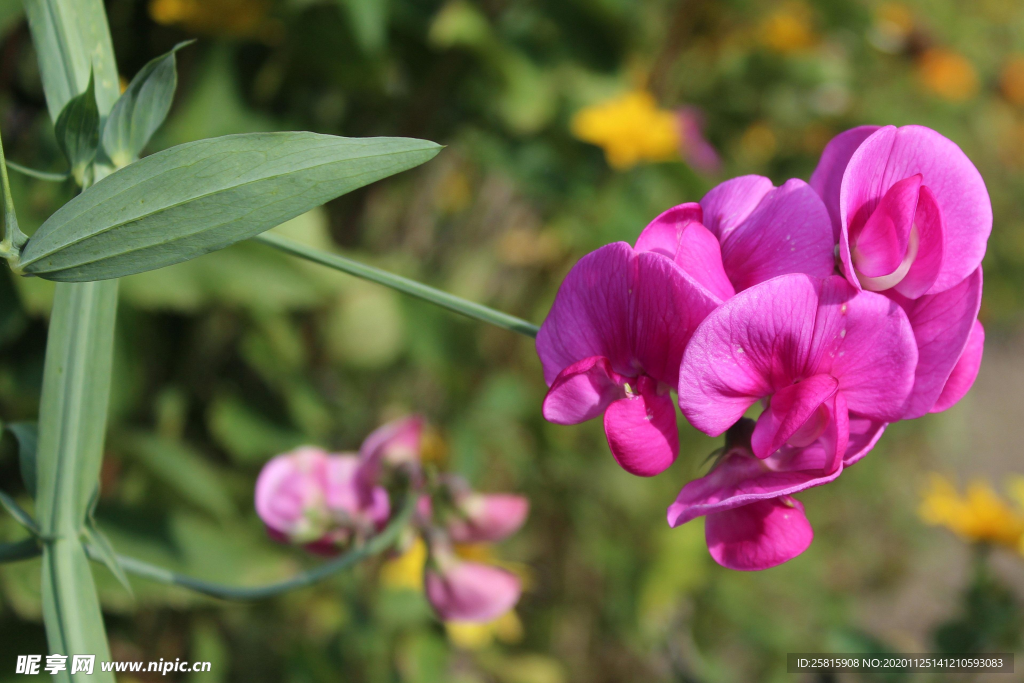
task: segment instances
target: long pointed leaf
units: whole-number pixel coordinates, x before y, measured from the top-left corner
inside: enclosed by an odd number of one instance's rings
[[[37,466],[36,462],[38,439],[38,431],[35,423],[23,422],[7,423],[3,428],[12,434],[18,443],[19,464],[23,482],[30,495],[35,499],[37,488]]]
[[[95,95],[94,79],[91,75],[87,88],[79,95],[71,99],[57,118],[54,127],[58,145],[68,161],[72,174],[80,185],[85,186],[91,179],[86,179],[85,175],[88,168],[95,159],[99,143],[99,113]]]
[[[345,193],[427,161],[441,149],[436,143],[404,138],[347,138],[297,132],[233,135],[183,144],[147,157],[108,176],[61,208],[34,233],[21,256],[24,272],[57,281],[87,281],[119,277],[181,262],[249,238]]]
[[[178,44],[169,52],[150,61],[139,71],[114,105],[104,127],[102,141],[105,152],[117,167],[125,166],[136,158],[165,119],[170,109],[177,83],[177,76],[175,52],[195,41],[186,41]]]

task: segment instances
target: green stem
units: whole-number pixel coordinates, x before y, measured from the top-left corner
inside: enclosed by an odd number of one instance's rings
[[[5,163],[8,168],[26,176],[46,181],[55,182],[61,182],[70,178],[70,173],[58,173],[42,171],[25,166],[10,160],[6,160]]]
[[[14,517],[16,521],[37,537],[41,535],[40,529],[33,518],[10,496],[6,493],[0,490],[0,507],[3,507],[10,514]]]
[[[40,410],[37,458],[37,509],[39,529],[44,537],[41,594],[49,648],[51,654],[93,654],[101,661],[111,660],[100,604],[82,537],[89,501],[98,483],[109,395],[118,280],[98,282],[57,285],[48,334]],[[102,120],[119,95],[118,77],[103,0],[23,0],[38,60],[49,111],[54,121],[71,98],[86,90],[89,81],[95,74],[95,93]],[[63,671],[53,677],[59,683],[114,683],[114,674],[97,669],[93,675]]]
[[[116,555],[118,562],[126,572],[166,584],[176,585],[217,599],[247,601],[264,599],[292,590],[312,585],[349,568],[367,558],[380,553],[392,547],[408,524],[415,507],[417,496],[410,493],[401,512],[393,518],[386,528],[363,545],[315,568],[301,573],[287,580],[262,586],[247,587],[229,586],[196,579],[128,556]],[[94,560],[99,560],[98,554],[90,549],[90,554]]]
[[[295,256],[386,286],[471,318],[485,322],[532,338],[536,336],[539,330],[537,326],[519,318],[467,300],[407,278],[372,267],[342,256],[315,249],[272,233],[262,233],[253,239]]]

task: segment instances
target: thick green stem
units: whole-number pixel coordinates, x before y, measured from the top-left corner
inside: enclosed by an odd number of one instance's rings
[[[89,501],[98,483],[108,405],[118,284],[116,280],[78,284],[58,284],[50,320],[39,421],[37,507],[39,525],[44,538],[42,572],[43,612],[51,654],[94,654],[102,661],[110,659],[102,613],[82,537]],[[107,114],[119,94],[118,76],[102,0],[24,0],[50,114],[54,121],[69,99],[84,91],[93,73],[101,118]],[[114,683],[113,674],[96,669],[93,675],[63,671],[53,678],[61,682],[85,683],[99,681]]]
[[[540,330],[537,326],[519,318],[431,287],[410,279],[381,270],[338,255],[315,249],[272,233],[264,233],[252,239],[285,252],[340,271],[381,284],[471,318],[534,338]]]

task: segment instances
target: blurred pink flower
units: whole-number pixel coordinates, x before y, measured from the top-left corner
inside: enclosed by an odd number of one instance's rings
[[[331,455],[317,448],[305,447],[273,458],[265,467],[257,480],[255,492],[256,511],[266,525],[271,536],[279,540],[306,545],[308,549],[323,553],[333,552],[350,540],[353,534],[367,536],[380,529],[387,521],[390,511],[387,492],[380,486],[363,487],[358,476],[360,461],[355,455]]]
[[[512,494],[484,494],[471,492],[456,499],[457,514],[461,515],[449,523],[447,529],[452,541],[459,543],[478,543],[499,541],[515,533],[524,523],[529,511],[529,502],[526,497]]]
[[[695,169],[704,173],[716,173],[721,167],[720,158],[713,146],[708,142],[704,135],[705,122],[703,113],[699,108],[692,106],[683,106],[676,111],[677,123],[679,130],[679,136],[680,154],[687,163]]]
[[[425,573],[425,591],[429,601],[442,620],[450,621],[487,622],[497,618],[515,606],[521,594],[521,582],[515,575],[506,570],[482,563],[462,561],[449,554],[440,557],[435,553],[433,567],[428,567]]]
[[[821,440],[825,449],[824,474],[831,474],[841,466],[850,439],[850,412],[877,423],[887,423],[901,418],[913,385],[917,350],[907,316],[901,308],[881,295],[856,290],[837,275],[822,279],[800,274],[782,275],[738,294],[708,316],[695,333],[681,363],[678,391],[680,409],[695,427],[714,437],[726,431],[759,399],[767,402],[751,436],[751,449],[758,458],[766,459],[785,445],[801,447]]]

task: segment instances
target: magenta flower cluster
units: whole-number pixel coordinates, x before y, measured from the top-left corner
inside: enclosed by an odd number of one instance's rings
[[[576,424],[602,415],[610,451],[623,469],[640,476],[654,476],[673,464],[679,449],[673,390],[683,415],[693,426],[712,437],[727,433],[726,445],[709,475],[685,485],[667,515],[672,527],[704,515],[709,552],[721,566],[744,570],[764,569],[792,559],[808,547],[814,535],[795,492],[832,481],[874,447],[887,424],[947,409],[966,394],[979,372],[985,333],[978,319],[982,289],[981,263],[992,224],[991,202],[980,174],[957,145],[927,127],[862,127],[843,132],[828,144],[809,183],[793,178],[779,187],[759,175],[734,178],[712,189],[699,203],[682,204],[661,214],[640,233],[635,245],[613,242],[583,257],[568,273],[535,342],[549,388],[542,408],[546,419],[557,424]],[[758,402],[764,407],[756,422],[743,417]]]
[[[358,454],[331,454],[319,448],[303,447],[275,457],[265,465],[256,482],[255,509],[273,539],[298,545],[321,555],[332,555],[361,544],[382,530],[393,514],[385,484],[399,480],[418,498],[412,528],[424,538],[430,555],[423,572],[426,597],[442,619],[456,621],[489,621],[510,610],[518,600],[522,589],[518,577],[504,569],[483,563],[460,560],[452,545],[498,542],[516,532],[525,521],[530,506],[524,497],[510,494],[484,494],[473,491],[465,481],[453,475],[426,473],[421,464],[422,418],[409,417],[383,425],[365,439]]]

